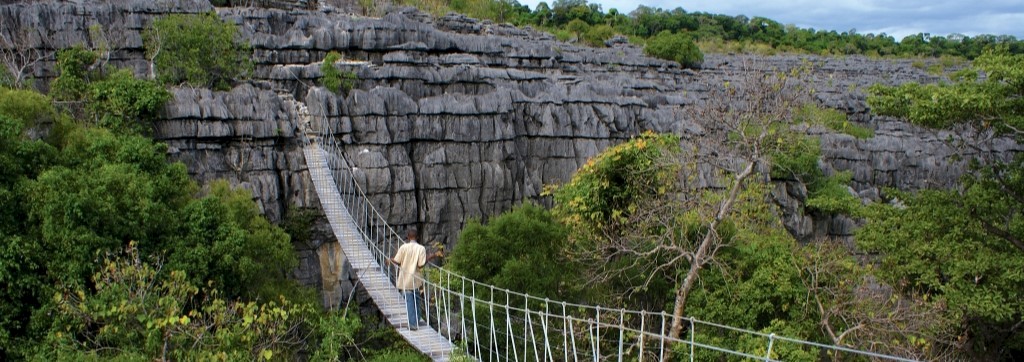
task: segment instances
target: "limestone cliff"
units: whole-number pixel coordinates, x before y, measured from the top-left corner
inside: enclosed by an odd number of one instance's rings
[[[412,10],[396,11],[382,18],[359,17],[329,9],[317,11],[212,7],[204,1],[156,2],[139,0],[114,3],[38,3],[0,6],[0,30],[6,35],[26,33],[25,46],[48,50],[96,42],[88,28],[97,23],[111,35],[110,65],[148,72],[140,33],[156,17],[166,13],[216,11],[222,18],[236,23],[252,46],[256,66],[251,80],[225,92],[179,87],[154,131],[156,138],[170,145],[170,159],[182,161],[200,183],[220,177],[251,189],[267,216],[277,221],[291,208],[319,208],[296,136],[296,114],[281,102],[282,91],[306,103],[315,116],[323,117],[342,140],[372,200],[396,228],[420,226],[424,239],[451,244],[466,219],[492,216],[525,199],[537,198],[544,185],[565,182],[578,166],[607,147],[646,130],[680,133],[687,142],[715,148],[702,140],[713,132],[715,120],[694,117],[707,102],[710,89],[729,82],[742,88],[745,74],[809,67],[817,102],[849,113],[851,121],[875,129],[876,136],[865,141],[815,128],[807,131],[822,138],[822,169],[853,171],[853,191],[870,200],[883,185],[905,189],[952,186],[966,165],[953,155],[977,154],[1006,159],[1022,147],[1007,139],[965,140],[977,148],[960,149],[947,142],[952,133],[928,131],[899,121],[870,115],[862,90],[873,83],[932,82],[938,79],[900,60],[875,60],[858,57],[708,55],[702,70],[682,69],[675,63],[644,57],[640,49],[626,45],[597,50],[556,41],[548,34],[451,15],[435,19]],[[787,228],[802,239],[824,234],[849,235],[850,219],[805,216],[800,206],[806,192],[793,183],[780,185],[773,194],[785,212]],[[315,87],[320,76],[319,63],[331,49],[345,54],[342,67],[359,75],[356,88],[342,97]],[[325,232],[299,248],[305,261],[297,276],[312,283],[320,277],[321,257],[311,252],[330,239]],[[55,75],[52,57],[33,68],[32,75],[42,88]]]

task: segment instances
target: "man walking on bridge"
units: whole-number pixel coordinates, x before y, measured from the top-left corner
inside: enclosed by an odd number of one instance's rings
[[[390,261],[399,266],[399,272],[396,287],[402,292],[405,297],[409,322],[409,328],[417,331],[419,318],[418,313],[420,304],[424,304],[418,296],[418,291],[422,283],[421,269],[434,255],[427,257],[425,247],[419,244],[417,240],[417,232],[413,229],[408,229],[406,235],[407,241],[398,250],[395,255]]]

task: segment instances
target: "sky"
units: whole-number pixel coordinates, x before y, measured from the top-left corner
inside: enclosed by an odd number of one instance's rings
[[[799,27],[842,32],[854,29],[861,34],[872,33],[876,34],[885,33],[899,40],[908,35],[922,33],[945,36],[956,33],[972,36],[981,34],[1012,35],[1019,39],[1024,39],[1024,0],[684,0],[642,0],[638,1],[622,0],[588,0],[588,2],[601,4],[604,11],[614,8],[626,14],[641,4],[666,9],[681,7],[688,12],[703,12],[729,15],[762,16],[784,24],[792,24]],[[518,0],[533,9],[540,0]]]

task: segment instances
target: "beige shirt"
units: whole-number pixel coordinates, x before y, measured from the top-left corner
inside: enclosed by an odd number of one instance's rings
[[[396,283],[396,287],[401,290],[417,290],[422,284],[420,273],[420,269],[426,264],[426,251],[425,247],[413,241],[409,241],[402,245],[396,253],[394,259],[400,266],[399,274]]]

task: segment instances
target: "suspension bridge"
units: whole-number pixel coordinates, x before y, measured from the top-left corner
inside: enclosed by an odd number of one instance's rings
[[[283,93],[284,102],[291,104],[300,119],[306,163],[324,212],[354,273],[386,319],[412,346],[436,361],[448,361],[455,353],[474,361],[656,361],[685,359],[778,361],[789,358],[808,359],[910,361],[914,360],[748,330],[689,318],[685,319],[686,333],[682,338],[669,338],[668,333],[673,317],[665,312],[640,311],[570,303],[535,297],[471,280],[443,268],[428,268],[424,272],[425,324],[410,330],[403,296],[393,283],[398,269],[385,261],[395,253],[402,239],[368,200],[356,179],[357,170],[348,163],[333,130],[324,116],[314,117],[303,103]]]

